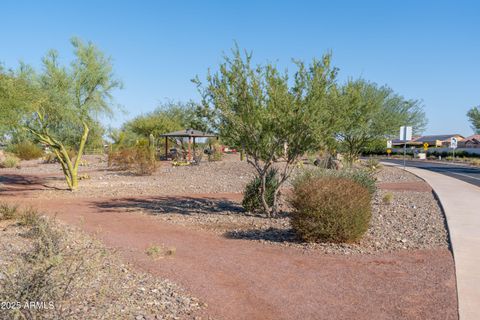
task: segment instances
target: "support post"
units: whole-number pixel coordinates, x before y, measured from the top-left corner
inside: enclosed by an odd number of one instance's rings
[[[196,140],[194,136],[193,138],[193,155],[195,158],[196,154]]]
[[[191,139],[193,138],[189,137],[188,142],[188,161],[191,161]]]
[[[165,160],[168,160],[168,137],[165,137]]]

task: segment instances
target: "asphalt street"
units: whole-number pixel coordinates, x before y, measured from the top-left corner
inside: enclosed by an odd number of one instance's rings
[[[410,167],[414,167],[424,169],[446,175],[466,182],[474,185],[480,187],[480,168],[469,166],[453,164],[445,164],[441,163],[418,160],[411,160],[406,162],[406,166]],[[395,159],[383,159],[382,162],[388,162],[403,165],[403,160]]]

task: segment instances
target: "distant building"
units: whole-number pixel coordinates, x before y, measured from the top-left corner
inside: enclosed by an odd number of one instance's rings
[[[480,134],[476,134],[478,135],[474,135],[467,137],[463,140],[459,142],[458,146],[464,148],[480,148]]]
[[[466,138],[459,134],[444,134],[442,135],[429,135],[421,136],[417,138],[413,139],[413,142],[417,142],[421,145],[422,145],[426,143],[431,147],[448,147],[450,146],[451,138],[455,137],[459,143],[466,139]]]
[[[392,141],[392,145],[395,146],[403,147],[406,144],[407,147],[418,147],[422,145],[422,143],[418,141],[418,143],[414,137],[413,139],[409,141],[405,141],[398,139],[393,139]]]

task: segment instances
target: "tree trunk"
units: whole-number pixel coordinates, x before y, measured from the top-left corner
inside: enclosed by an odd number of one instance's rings
[[[271,217],[272,213],[272,209],[268,204],[266,200],[266,177],[267,171],[265,170],[261,173],[260,178],[261,180],[260,195],[262,203],[262,205],[267,216],[270,217]]]
[[[82,123],[83,127],[83,132],[80,143],[76,158],[73,167],[69,166],[72,169],[68,170],[70,171],[71,183],[72,181],[70,190],[73,191],[77,189],[78,187],[78,168],[81,161],[81,157],[82,157],[87,140],[89,132],[89,128],[87,124],[84,122]],[[66,155],[68,159],[67,163],[71,163],[71,159],[69,159],[68,152]]]

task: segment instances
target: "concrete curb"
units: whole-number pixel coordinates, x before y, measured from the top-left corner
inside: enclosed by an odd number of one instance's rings
[[[480,197],[480,188],[473,185],[454,178],[424,169],[406,166],[406,171],[410,172],[423,180],[431,186],[445,214],[455,265],[457,288],[457,292],[459,319],[463,320],[478,319],[480,314]],[[395,166],[404,169],[400,165],[389,163],[381,163],[385,165]]]

